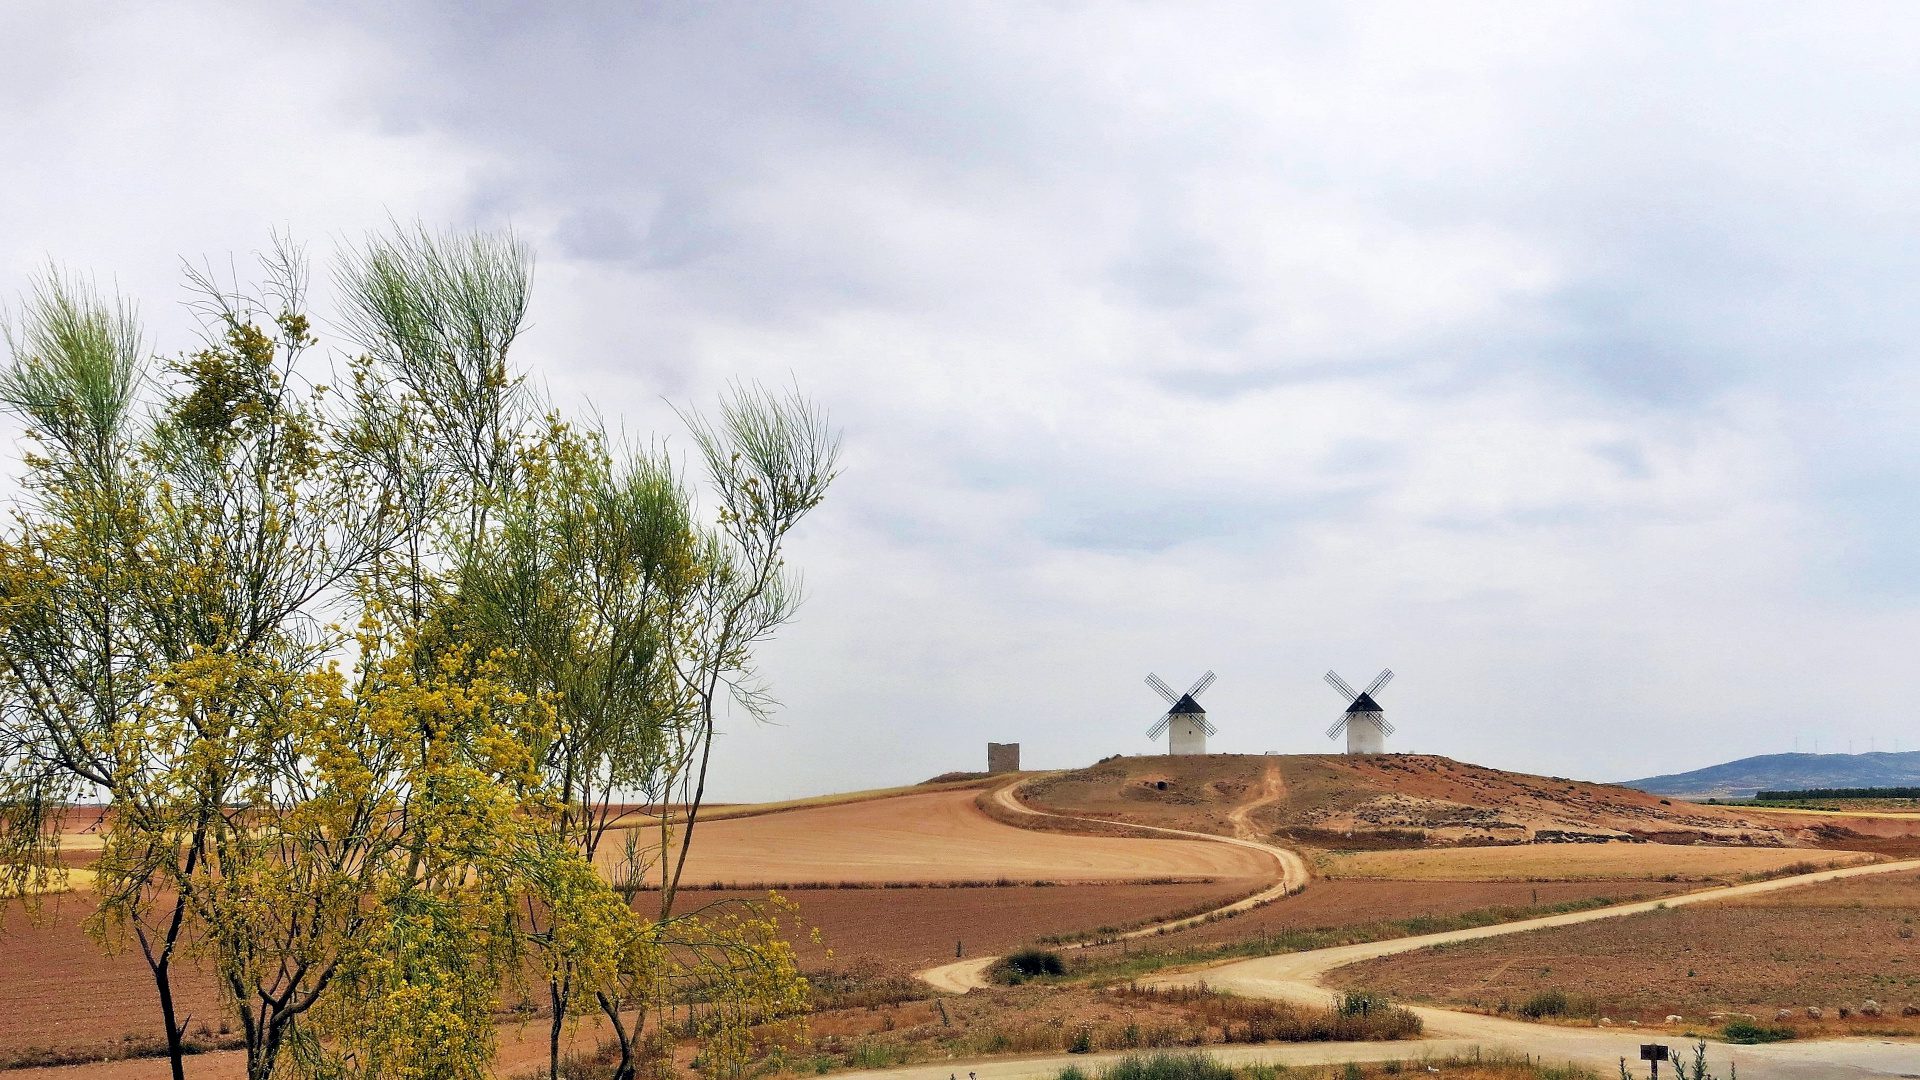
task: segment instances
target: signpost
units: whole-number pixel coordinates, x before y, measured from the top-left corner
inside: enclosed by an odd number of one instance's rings
[[[1641,1044],[1640,1049],[1640,1059],[1650,1063],[1651,1076],[1656,1080],[1659,1075],[1658,1066],[1660,1062],[1670,1060],[1668,1047],[1663,1044]]]

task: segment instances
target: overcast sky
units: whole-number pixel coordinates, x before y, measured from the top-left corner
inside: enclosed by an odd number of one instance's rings
[[[765,659],[784,707],[778,727],[727,726],[718,793],[734,800],[899,783],[984,764],[985,741],[1020,741],[1030,768],[1154,750],[1149,669],[1182,686],[1210,667],[1220,680],[1205,697],[1222,750],[1320,752],[1343,703],[1319,678],[1331,666],[1356,683],[1392,665],[1390,746],[1530,771],[1619,780],[1780,749],[1913,749],[1920,632],[1920,367],[1920,13],[1902,6],[1621,5],[765,4],[44,4],[0,8],[0,293],[11,297],[51,258],[137,294],[159,349],[186,346],[177,257],[244,258],[278,228],[310,241],[316,257],[392,218],[518,229],[539,251],[533,322],[520,354],[557,400],[684,443],[667,404],[706,404],[733,378],[796,383],[827,406],[845,431],[845,476],[792,546],[811,598]]]

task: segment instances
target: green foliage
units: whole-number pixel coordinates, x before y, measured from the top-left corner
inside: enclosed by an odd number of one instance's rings
[[[1202,1052],[1163,1052],[1149,1054],[1130,1054],[1099,1072],[1099,1080],[1234,1080],[1233,1070],[1212,1055]]]
[[[1797,1036],[1792,1027],[1764,1025],[1742,1018],[1737,1018],[1725,1024],[1722,1030],[1722,1037],[1730,1043],[1745,1044],[1755,1044],[1791,1040]]]
[[[1782,802],[1800,800],[1835,799],[1920,799],[1920,786],[1888,786],[1884,787],[1848,787],[1782,790],[1761,790],[1753,798],[1759,802]]]
[[[672,1039],[658,1019],[671,1007],[709,1076],[735,1076],[754,1045],[806,1010],[808,988],[779,927],[780,902],[676,913],[671,898],[704,790],[716,705],[733,699],[758,716],[773,702],[753,673],[753,649],[791,615],[799,596],[782,563],[782,538],[824,497],[838,445],[822,414],[802,398],[736,388],[713,423],[689,419],[720,513],[703,524],[676,463],[659,452],[612,453],[599,433],[538,412],[508,357],[526,313],[530,258],[514,238],[399,229],[347,254],[337,277],[347,331],[360,347],[341,393],[307,379],[303,359],[314,346],[303,253],[281,240],[261,259],[261,282],[244,286],[189,270],[205,346],[151,363],[132,307],[50,273],[5,330],[12,362],[0,370],[0,399],[29,425],[19,512],[0,541],[0,894],[37,895],[59,880],[58,819],[80,794],[109,798],[93,932],[112,945],[136,938],[156,984],[175,1078],[186,1048],[170,995],[175,961],[191,955],[217,976],[246,1043],[248,1080],[287,1076],[483,1077],[491,1064],[499,994],[537,958],[551,984],[555,1038],[577,999],[598,1005],[621,1043],[620,1080],[671,1059]],[[648,835],[619,827],[623,794],[685,805],[685,826]],[[594,867],[598,844],[611,833],[624,841],[627,869],[611,883]],[[647,870],[669,886],[657,914],[633,910]]]
[[[1337,1001],[1336,1010],[1342,1017],[1365,1016],[1392,1007],[1392,1002],[1383,995],[1373,991],[1361,990],[1350,990],[1342,993]]]
[[[1517,1007],[1515,1011],[1524,1018],[1537,1020],[1545,1018],[1562,1016],[1568,1013],[1570,1006],[1568,995],[1563,991],[1556,989],[1548,989],[1537,992]]]
[[[1066,969],[1065,962],[1059,953],[1043,949],[1027,948],[1002,957],[991,966],[987,973],[988,979],[1007,985],[1019,985],[1032,979],[1064,976]]]

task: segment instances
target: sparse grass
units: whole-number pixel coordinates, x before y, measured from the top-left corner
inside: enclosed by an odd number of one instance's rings
[[[1394,1040],[1412,1038],[1422,1033],[1422,1022],[1416,1014],[1373,992],[1350,992],[1330,1007],[1308,1007],[1282,1001],[1245,998],[1213,991],[1204,986],[1192,987],[1115,989],[1114,995],[1124,1002],[1177,1004],[1208,1025],[1218,1027],[1225,1042],[1249,1043]]]
[[[1610,844],[1554,844],[1371,851],[1331,854],[1321,859],[1319,868],[1327,877],[1391,880],[1476,880],[1543,881],[1630,879],[1658,879],[1676,881],[1757,881],[1756,875],[1778,875],[1808,864],[1808,851],[1792,848],[1614,843]],[[1874,855],[1822,852],[1823,860],[1842,865],[1874,861]]]
[[[1097,1071],[1097,1080],[1235,1080],[1235,1070],[1221,1062],[1212,1055],[1200,1051],[1179,1052],[1163,1051],[1152,1054],[1130,1054],[1113,1064]],[[1085,1074],[1076,1069],[1061,1072],[1059,1080],[1070,1080],[1068,1072],[1076,1073],[1084,1080]]]
[[[1601,896],[1531,907],[1496,906],[1450,915],[1425,915],[1344,927],[1291,930],[1239,940],[1092,958],[1072,957],[1065,977],[1100,982],[1126,981],[1169,968],[1198,966],[1230,959],[1249,958],[1499,924],[1520,919],[1594,909],[1633,901],[1639,897],[1614,898]]]
[[[1906,961],[1920,916],[1920,877],[1909,872],[1861,876],[1724,900],[1462,942],[1371,960],[1330,972],[1333,985],[1380,987],[1400,998],[1547,1020],[1599,1019],[1658,1023],[1666,1015],[1681,1015],[1704,1030],[1719,1031],[1725,1021],[1751,1021],[1733,1032],[1755,1034],[1763,1021],[1788,1022],[1801,1033],[1863,1034],[1869,1029],[1910,1035],[1920,1028],[1920,976]],[[1870,1013],[1857,1007],[1870,998],[1876,1006]],[[1807,1016],[1817,1006],[1826,1016]]]
[[[50,895],[92,889],[96,880],[94,871],[81,868],[64,867],[51,875],[44,887],[33,887],[28,890],[38,895]],[[0,888],[0,900],[15,899],[11,888]]]
[[[1237,997],[1201,987],[1159,989],[1029,985],[1000,991],[876,1005],[818,1008],[809,1019],[807,1043],[771,1051],[755,1068],[766,1073],[780,1067],[804,1072],[1006,1055],[1178,1050],[1211,1045],[1281,1042],[1386,1041],[1417,1037],[1421,1024],[1416,1014],[1375,995],[1353,997],[1346,1007],[1307,1005]],[[857,996],[843,995],[841,1001],[859,1001]]]
[[[1237,895],[1215,898],[1174,911],[1140,919],[1124,924],[1110,924],[1086,930],[1040,937],[1036,941],[1042,945],[1071,945],[1085,942],[1100,943],[1116,940],[1124,934],[1149,926],[1205,918],[1209,922],[1244,914],[1244,911],[1222,912],[1218,909],[1231,906],[1259,893],[1267,888],[1266,883],[1260,883]],[[1183,884],[1187,882],[1166,882],[1173,884]]]
[[[1373,1080],[1384,1077],[1423,1076],[1437,1073],[1458,1080],[1603,1080],[1599,1073],[1576,1066],[1552,1066],[1523,1055],[1497,1051],[1363,1063],[1359,1062],[1312,1066],[1292,1066],[1257,1063],[1232,1067],[1204,1051],[1132,1054],[1108,1067],[1090,1070],[1076,1065],[1059,1071],[1054,1080],[1283,1080]]]
[[[1556,988],[1537,992],[1513,1010],[1525,1018],[1534,1020],[1567,1015],[1570,1010],[1570,1004],[1568,996],[1565,992]]]
[[[1725,1024],[1722,1030],[1722,1036],[1727,1042],[1739,1044],[1751,1044],[1768,1043],[1793,1039],[1796,1033],[1790,1027],[1762,1025],[1748,1019],[1738,1018]]]

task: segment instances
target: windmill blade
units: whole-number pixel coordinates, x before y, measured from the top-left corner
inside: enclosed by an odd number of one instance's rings
[[[1217,728],[1206,718],[1204,714],[1198,714],[1196,718],[1206,734],[1210,736],[1217,735]]]
[[[1330,669],[1324,677],[1328,683],[1344,696],[1350,703],[1360,695],[1335,672]]]
[[[1216,678],[1215,674],[1210,669],[1194,683],[1186,692],[1187,696],[1197,696],[1212,685]]]
[[[1157,739],[1161,733],[1165,731],[1170,724],[1173,717],[1173,713],[1169,712],[1147,731],[1147,737],[1150,739]]]
[[[1393,679],[1395,673],[1390,669],[1384,669],[1367,688],[1364,693],[1370,695],[1378,691]]]
[[[1396,729],[1392,724],[1381,717],[1378,722],[1384,734],[1389,735],[1394,734]]]
[[[1340,718],[1326,730],[1326,737],[1331,738],[1337,737],[1346,726],[1348,722],[1348,715],[1342,714]]]
[[[1179,697],[1172,688],[1156,675],[1150,673],[1145,681],[1159,693],[1171,704],[1178,702]]]

